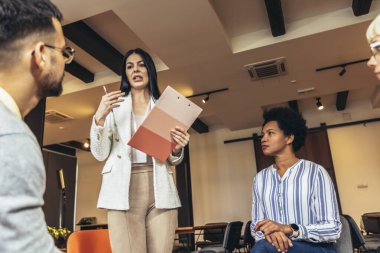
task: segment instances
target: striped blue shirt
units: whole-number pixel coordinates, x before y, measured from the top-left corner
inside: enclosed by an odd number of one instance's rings
[[[267,219],[283,224],[290,224],[294,223],[298,225],[300,229],[300,235],[293,240],[303,240],[311,242],[334,242],[339,238],[342,226],[340,222],[339,213],[334,185],[326,170],[321,166],[313,162],[301,159],[286,171],[281,178],[276,169],[273,165],[259,172],[254,178],[253,185],[252,222],[251,228],[252,234],[256,240],[265,239],[261,231],[254,232],[253,229],[258,222],[262,220]]]

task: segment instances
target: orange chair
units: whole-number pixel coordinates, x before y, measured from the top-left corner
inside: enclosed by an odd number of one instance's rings
[[[67,246],[67,253],[112,253],[109,238],[108,229],[99,229],[95,230],[87,230],[77,231],[71,234],[68,239]]]

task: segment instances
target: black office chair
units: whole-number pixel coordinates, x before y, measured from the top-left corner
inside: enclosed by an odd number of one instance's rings
[[[348,215],[343,215],[347,220],[349,224],[350,227],[352,240],[353,248],[361,250],[365,252],[371,253],[373,252],[380,253],[380,240],[366,240],[361,233],[361,231],[352,217]]]
[[[367,233],[368,234],[380,235],[380,213],[366,213],[362,215],[363,225],[364,225],[364,229]]]
[[[251,249],[255,243],[255,239],[253,238],[251,234],[251,230],[250,225],[251,227],[251,221],[248,221],[245,226],[244,232],[242,240],[239,241],[239,244],[237,248],[239,251],[240,253],[240,249],[244,249],[245,252],[249,253]]]
[[[243,223],[244,222],[238,221],[234,221],[236,222],[231,222],[227,225],[224,236],[223,243],[222,245],[210,246],[204,248],[199,251],[195,251],[198,253],[231,253],[236,249],[237,249],[240,239]]]
[[[342,228],[340,236],[336,243],[334,245],[337,253],[350,253],[354,252],[352,236],[351,237],[351,232],[350,225],[348,221],[345,217],[341,215],[340,218],[340,220],[342,224]]]
[[[196,244],[196,249],[199,248],[203,248],[209,246],[222,244],[223,242],[225,232],[226,228],[211,228],[207,229],[204,229],[203,234],[203,241],[197,241]],[[226,225],[227,227],[228,222],[220,222],[216,223],[207,223],[204,225]]]
[[[178,239],[175,239],[174,245],[173,246],[172,253],[190,253],[191,251],[191,246],[188,237],[184,237],[180,235]]]

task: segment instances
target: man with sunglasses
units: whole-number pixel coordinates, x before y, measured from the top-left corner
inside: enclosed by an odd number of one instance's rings
[[[367,30],[366,36],[369,43],[372,54],[372,55],[369,60],[368,59],[367,65],[374,70],[374,73],[377,79],[380,80],[380,15],[379,15],[372,21]]]
[[[46,176],[41,151],[35,137],[22,119],[35,107],[42,98],[49,96],[59,96],[62,92],[62,84],[65,63],[69,63],[73,58],[74,50],[66,47],[61,25],[62,15],[55,5],[48,0],[0,0],[0,7],[0,253],[17,253],[22,252],[41,253],[60,252],[54,245],[52,237],[48,233],[42,208]]]

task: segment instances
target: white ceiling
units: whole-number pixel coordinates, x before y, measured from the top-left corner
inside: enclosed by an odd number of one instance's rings
[[[371,70],[363,63],[348,66],[346,75],[338,76],[340,69],[315,72],[317,68],[368,58],[370,53],[364,34],[369,23],[380,10],[380,0],[373,1],[370,14],[358,17],[354,16],[351,7],[352,1],[346,0],[302,0],[282,1],[284,17],[286,25],[286,34],[279,37],[272,37],[265,8],[264,1],[240,0],[197,0],[185,1],[163,0],[53,0],[62,11],[65,17],[64,24],[82,20],[123,54],[129,49],[140,47],[151,53],[157,65],[159,85],[162,92],[168,84],[187,96],[228,87],[228,91],[211,95],[209,102],[205,105],[201,103],[202,96],[191,99],[204,109],[200,118],[211,127],[226,127],[232,130],[252,128],[261,125],[263,108],[270,106],[285,104],[291,100],[297,100],[301,111],[308,121],[310,128],[324,122],[332,124],[346,122],[349,113],[352,121],[380,116],[380,110],[371,106],[371,97],[378,82],[373,75]],[[67,43],[77,48],[76,61],[95,73],[95,81],[88,85],[67,73],[64,85],[64,95],[58,98],[48,98],[47,110],[57,110],[74,118],[74,120],[59,124],[45,123],[44,145],[72,140],[80,140],[88,137],[91,118],[95,111],[102,95],[101,85],[107,85],[110,90],[117,89],[120,78],[105,66],[70,41]],[[255,81],[251,81],[244,65],[278,57],[286,57],[287,75]],[[337,112],[335,108],[336,92],[350,90],[347,107],[344,112]],[[326,106],[326,111],[318,112],[315,107],[315,100],[318,96],[322,97],[322,101]],[[314,86],[313,92],[298,95],[297,90]]]

